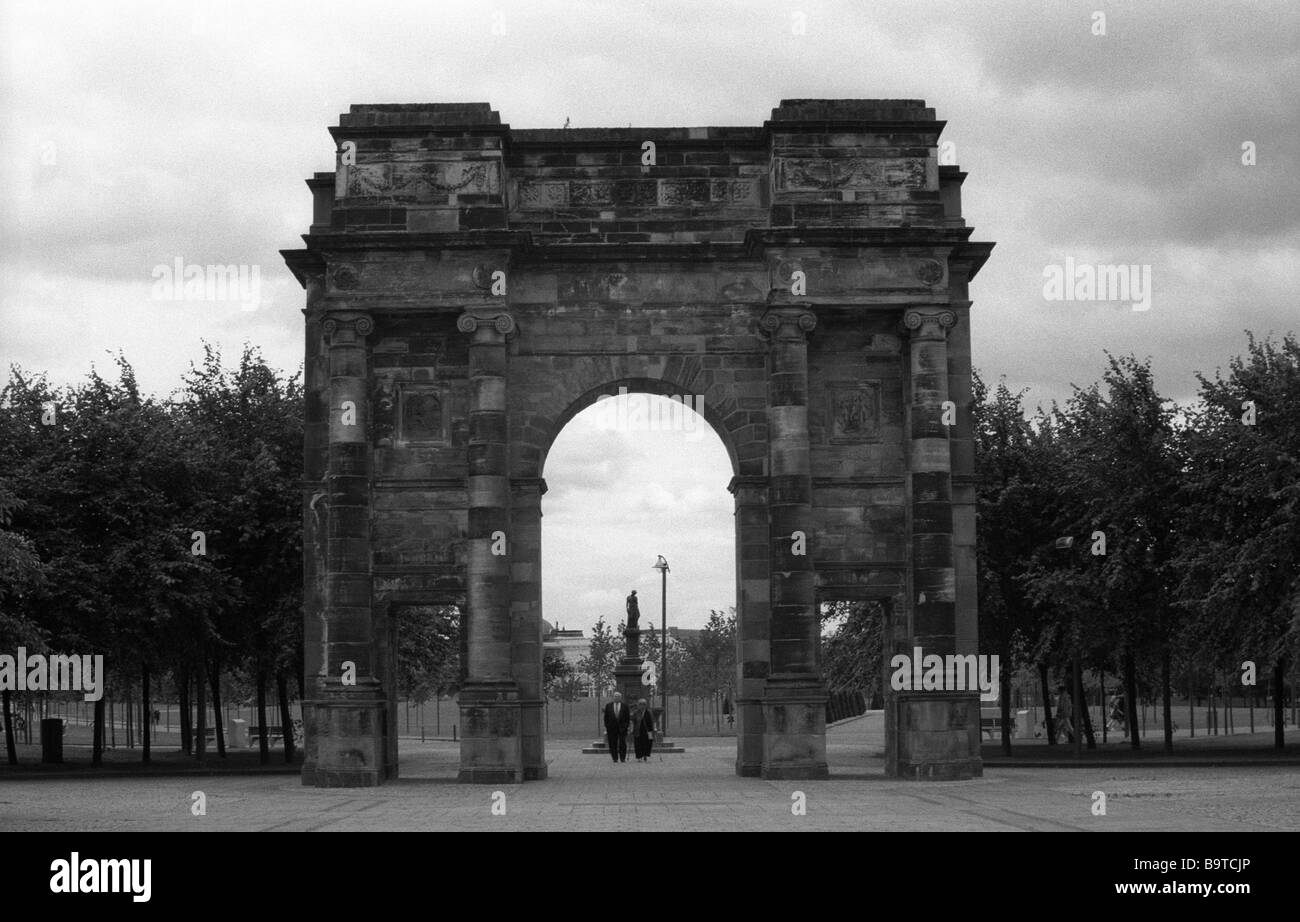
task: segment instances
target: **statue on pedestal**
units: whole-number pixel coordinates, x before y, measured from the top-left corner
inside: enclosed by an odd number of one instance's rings
[[[627,623],[624,633],[626,640],[625,651],[629,658],[639,659],[639,640],[640,632],[638,624],[639,620],[639,605],[636,595],[636,590],[632,590],[626,601]]]

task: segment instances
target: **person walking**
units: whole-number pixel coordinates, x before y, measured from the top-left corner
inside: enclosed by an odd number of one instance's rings
[[[640,699],[632,723],[634,743],[634,753],[637,761],[649,761],[651,754],[656,730],[653,713],[649,707],[646,699]]]
[[[1057,742],[1064,735],[1069,743],[1074,741],[1074,730],[1071,720],[1071,712],[1070,699],[1065,685],[1059,685],[1056,703],[1056,730]]]
[[[626,738],[631,720],[630,710],[623,702],[621,693],[615,692],[612,701],[604,707],[604,721],[607,741],[613,762],[626,762],[627,748]]]
[[[1109,718],[1109,729],[1121,731],[1122,733],[1121,739],[1127,738],[1127,731],[1125,699],[1122,692],[1114,697],[1110,711]]]

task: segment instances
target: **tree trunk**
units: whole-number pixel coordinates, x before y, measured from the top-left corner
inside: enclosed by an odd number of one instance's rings
[[[268,730],[266,720],[266,700],[267,678],[264,668],[259,663],[257,678],[257,716],[259,731],[260,764],[268,764],[270,759],[269,748]]]
[[[187,669],[181,669],[175,674],[179,700],[179,727],[182,737],[182,750],[188,756],[193,753],[192,742],[193,744],[191,703],[190,696],[190,677]]]
[[[1086,749],[1096,750],[1096,743],[1093,726],[1090,715],[1090,709],[1086,694],[1082,688],[1082,676],[1080,676],[1080,713],[1083,732],[1085,736]]]
[[[1275,664],[1273,681],[1274,691],[1274,724],[1275,748],[1284,749],[1285,704],[1284,700],[1285,682],[1285,662],[1284,657],[1279,657]]]
[[[277,670],[277,689],[284,748],[284,761],[288,764],[293,762],[295,754],[295,748],[290,705],[287,688],[287,680],[283,670]]]
[[[142,729],[141,733],[142,751],[142,762],[147,763],[151,762],[151,740],[153,728],[150,683],[151,679],[149,665],[145,662],[142,666]]]
[[[1048,745],[1056,745],[1055,721],[1052,706],[1048,666],[1043,661],[1037,664],[1039,676],[1041,693],[1043,701],[1047,739]]]
[[[105,702],[102,696],[99,700],[95,702],[94,713],[93,745],[92,754],[92,767],[101,767],[103,760],[104,738]]]
[[[210,677],[215,725],[217,750],[219,758],[226,758],[226,749],[222,716],[220,685],[220,662],[219,655],[214,655],[211,666]]]
[[[1001,717],[1001,747],[1004,755],[1011,756],[1012,750],[1010,686],[1012,667],[1008,643],[1000,655],[1002,663],[999,672],[999,693],[1001,701],[1000,709]]]
[[[1104,745],[1108,740],[1108,728],[1109,720],[1106,695],[1105,677],[1106,675],[1104,668],[1099,670],[1100,706],[1100,717],[1102,728],[1102,741]]]
[[[1126,648],[1123,657],[1124,678],[1129,727],[1130,747],[1135,750],[1140,749],[1140,733],[1138,724],[1136,672],[1135,659],[1132,648]]]
[[[1162,696],[1162,705],[1164,725],[1164,739],[1163,748],[1166,753],[1171,753],[1173,749],[1172,704],[1171,651],[1167,640],[1162,650],[1161,674]]]
[[[197,725],[195,736],[195,757],[197,762],[203,762],[206,757],[207,701],[207,687],[205,658],[201,650],[197,659],[197,672],[195,676],[196,691]]]
[[[8,765],[17,765],[16,743],[13,729],[11,691],[7,689],[0,692],[0,711],[2,709]]]

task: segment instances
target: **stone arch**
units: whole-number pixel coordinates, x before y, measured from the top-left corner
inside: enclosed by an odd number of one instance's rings
[[[674,356],[651,356],[632,354],[624,356],[581,357],[552,369],[562,383],[550,383],[540,389],[531,389],[511,411],[511,470],[516,477],[541,477],[551,445],[568,422],[603,396],[616,396],[622,386],[630,392],[668,397],[690,395],[702,402],[704,419],[722,441],[732,465],[732,475],[764,476],[767,472],[767,448],[766,385],[761,368],[763,355],[736,355],[723,358],[700,355]],[[737,377],[747,374],[752,380],[736,382]],[[716,364],[716,368],[705,367],[705,359]]]
[[[379,784],[397,771],[385,713],[396,686],[384,666],[385,602],[399,591],[416,600],[463,589],[468,622],[467,675],[461,694],[461,781],[496,784],[544,778],[541,612],[537,575],[545,458],[563,425],[602,396],[619,392],[703,395],[705,416],[732,460],[737,529],[738,630],[737,773],[787,779],[826,777],[824,686],[817,662],[816,591],[891,596],[898,639],[940,654],[977,650],[973,436],[969,414],[945,423],[944,407],[971,401],[969,283],[991,253],[960,215],[962,170],[937,161],[943,123],[921,100],[785,100],[762,126],[655,129],[663,157],[658,167],[640,167],[639,140],[616,129],[512,130],[487,104],[355,105],[331,132],[356,143],[356,158],[307,181],[316,202],[305,248],[283,253],[306,293],[304,536],[304,623],[307,677],[304,781],[326,786]],[[894,697],[887,772],[921,779],[980,774],[978,698],[961,689]],[[418,439],[389,438],[384,425],[393,414],[379,380],[407,382],[446,409],[449,424]],[[357,683],[342,684],[342,663],[354,663]]]
[[[555,440],[569,421],[604,397],[616,397],[624,387],[627,394],[645,394],[669,398],[676,396],[702,398],[690,408],[690,412],[694,412],[694,406],[702,407],[701,415],[723,444],[731,463],[733,476],[737,473],[739,441],[746,437],[741,429],[729,428],[721,411],[712,407],[706,393],[695,392],[679,387],[673,382],[661,379],[627,377],[618,379],[589,389],[578,396],[556,418],[549,428],[550,437],[541,450],[540,471],[544,472],[546,459]]]

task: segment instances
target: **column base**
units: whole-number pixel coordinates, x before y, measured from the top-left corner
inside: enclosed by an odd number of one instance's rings
[[[544,701],[539,699],[530,699],[520,701],[521,725],[521,757],[523,765],[523,777],[524,781],[543,780],[547,777],[547,767],[545,759]]]
[[[825,707],[827,699],[824,683],[818,678],[780,675],[769,677],[762,701],[764,725],[760,777],[772,780],[800,780],[829,778],[825,740]]]
[[[982,759],[980,755],[980,704],[977,696],[936,693],[894,693],[887,701],[893,738],[887,743],[886,774],[891,777],[925,781],[964,780],[982,776]]]
[[[734,702],[737,722],[737,743],[736,774],[741,777],[762,777],[764,728],[762,699],[737,698]]]
[[[321,787],[371,787],[381,785],[395,767],[388,766],[385,760],[387,723],[386,702],[370,689],[362,688],[359,694],[341,688],[328,696],[304,702],[305,735],[310,744],[301,775],[303,785]]]
[[[462,733],[458,782],[478,784],[516,784],[525,780],[521,736],[522,715],[517,686],[513,681],[471,681],[463,687],[459,696]]]

